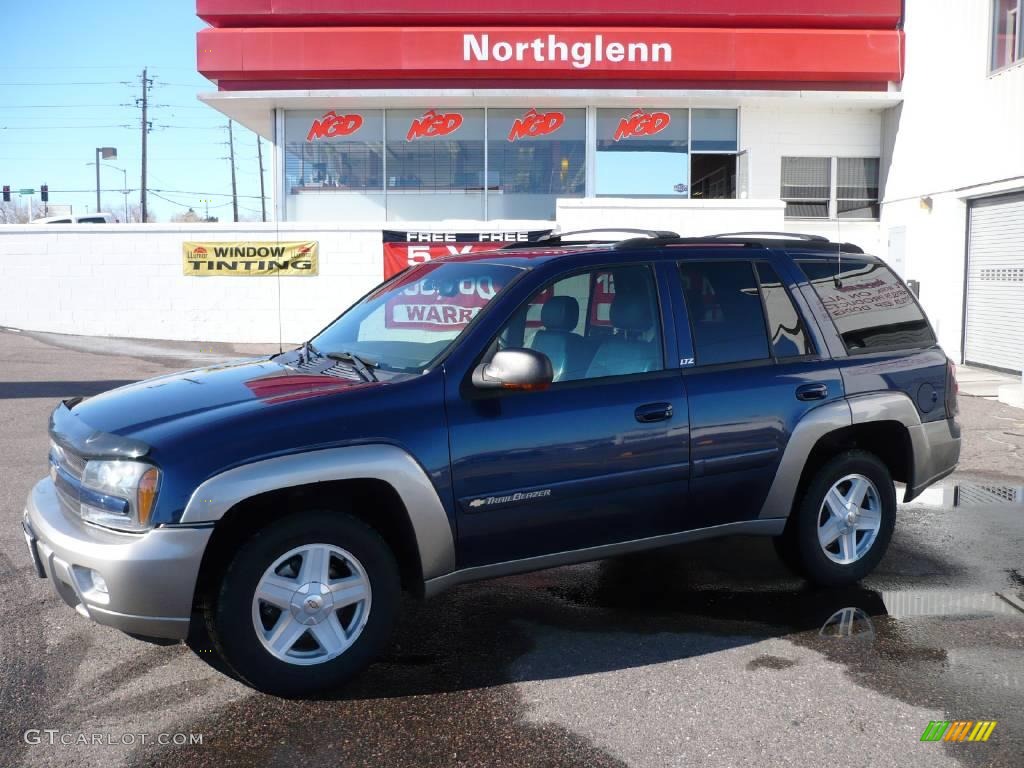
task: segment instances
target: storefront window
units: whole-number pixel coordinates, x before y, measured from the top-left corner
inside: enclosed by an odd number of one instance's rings
[[[693,109],[692,114],[692,152],[737,152],[738,146],[737,109]]]
[[[589,187],[599,196],[669,197],[703,199],[736,198],[738,189],[738,112],[734,109],[597,109],[595,133],[589,134],[587,108],[522,107],[488,109],[370,109],[344,108],[284,112],[284,195],[287,220],[383,221],[500,220],[552,220],[559,198],[584,197]],[[588,154],[596,149],[596,167],[588,168]]]
[[[285,118],[285,176],[289,220],[373,218],[381,217],[384,209],[383,146],[383,112],[379,110],[354,110],[337,109],[324,112],[314,111],[288,111]]]
[[[386,117],[387,152],[386,164],[387,218],[396,221],[405,220],[484,219],[484,109],[435,109],[431,110],[387,110]]]
[[[783,157],[781,167],[781,187],[780,198],[786,202],[785,214],[786,218],[829,218],[831,190],[831,159],[826,157]]]
[[[555,213],[556,199],[560,197],[581,197],[585,194],[586,176],[586,111],[582,109],[490,109],[488,113],[488,218],[493,219],[553,219]]]
[[[837,158],[837,214],[841,218],[878,219],[880,214],[879,197],[879,168],[880,162],[878,158]]]
[[[598,195],[625,196],[664,196],[689,197],[689,110],[598,109],[597,114],[597,150],[596,191]]]

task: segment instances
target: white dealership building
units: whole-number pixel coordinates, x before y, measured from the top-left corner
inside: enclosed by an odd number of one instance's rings
[[[6,228],[0,246],[31,259],[32,270],[0,265],[12,299],[0,307],[0,324],[70,332],[236,341],[306,338],[385,275],[382,241],[387,230],[493,233],[596,227],[645,227],[693,235],[745,230],[805,232],[859,244],[920,285],[920,297],[947,352],[956,359],[1018,372],[1024,364],[1024,0],[680,0],[575,0],[571,2],[390,0],[379,5],[351,0],[197,0],[198,14],[210,24],[197,35],[198,69],[216,86],[199,99],[273,142],[272,225],[145,225],[146,264],[140,266],[136,234],[94,231]],[[320,275],[279,281],[191,278],[181,272],[182,240],[276,240],[317,240]],[[52,311],[52,281],[38,271],[53,260],[53,269],[76,280],[59,312]],[[111,301],[80,305],[93,290]],[[124,329],[125,312],[136,318],[132,330]]]

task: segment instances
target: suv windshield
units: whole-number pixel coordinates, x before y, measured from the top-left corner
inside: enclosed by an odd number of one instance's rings
[[[481,262],[437,262],[417,266],[377,289],[355,305],[311,341],[318,354],[355,354],[365,363],[386,371],[419,374],[449,348],[473,319],[522,271],[518,268]]]

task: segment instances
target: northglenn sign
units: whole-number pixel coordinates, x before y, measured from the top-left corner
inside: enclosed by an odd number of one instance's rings
[[[645,42],[606,40],[603,34],[594,34],[591,39],[569,42],[554,34],[527,40],[492,39],[490,34],[463,34],[463,61],[468,62],[522,62],[544,63],[557,62],[568,63],[573,69],[586,69],[595,64],[606,62],[610,64],[630,63],[671,63],[673,54],[671,42]]]

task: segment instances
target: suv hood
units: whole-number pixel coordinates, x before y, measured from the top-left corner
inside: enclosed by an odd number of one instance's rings
[[[305,372],[268,358],[259,358],[180,372],[142,381],[115,389],[74,405],[74,414],[92,429],[109,433],[128,435],[175,420],[213,414],[260,409],[298,400],[336,394],[340,392],[379,386],[375,383],[365,383],[318,373]],[[327,361],[326,368],[334,362]]]

